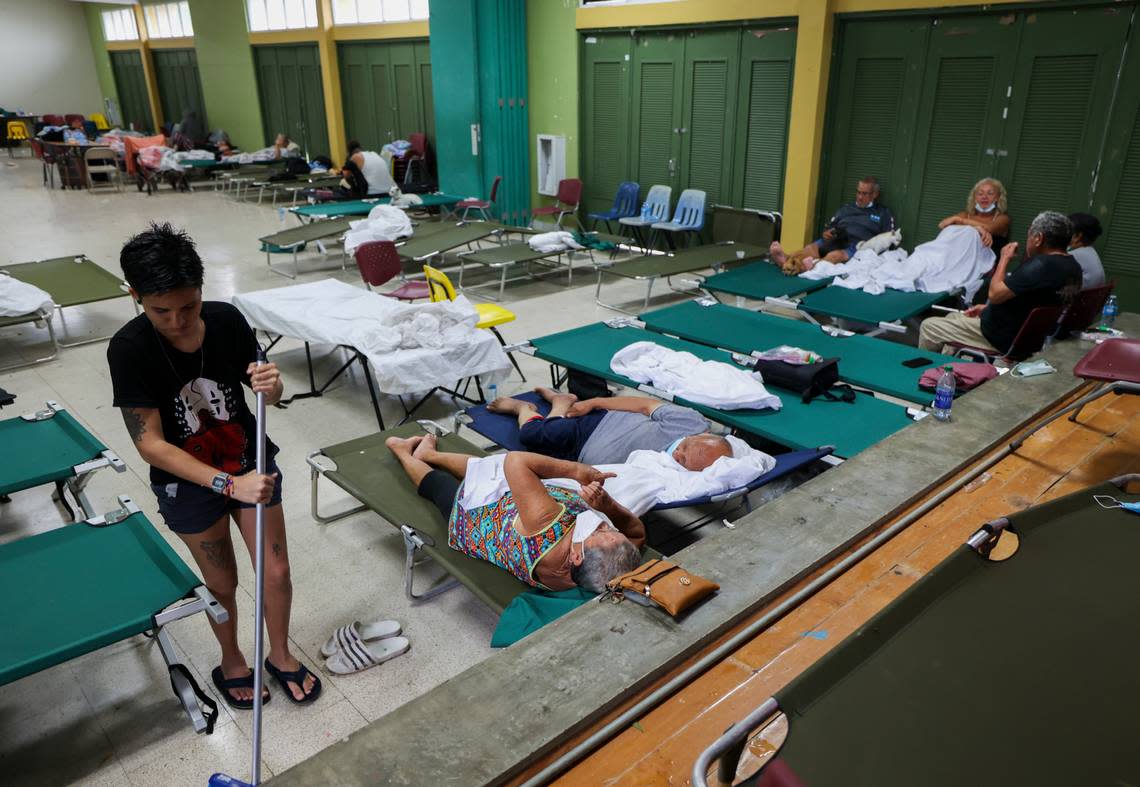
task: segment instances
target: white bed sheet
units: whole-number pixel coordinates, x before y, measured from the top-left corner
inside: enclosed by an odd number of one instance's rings
[[[337,280],[326,280],[236,295],[231,300],[254,328],[318,344],[350,345],[364,354],[372,365],[378,390],[387,394],[408,394],[426,391],[438,385],[454,386],[460,379],[481,374],[485,383],[505,379],[510,369],[509,359],[491,332],[475,328],[478,315],[468,300],[461,295],[454,302],[407,304]]]

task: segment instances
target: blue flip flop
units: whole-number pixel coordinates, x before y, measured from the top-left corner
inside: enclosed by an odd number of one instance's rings
[[[230,707],[237,709],[248,710],[253,708],[253,699],[245,700],[236,699],[229,690],[247,688],[252,690],[254,686],[254,676],[251,669],[247,676],[229,679],[225,678],[221,666],[214,668],[211,674],[212,681],[221,694],[222,697]],[[266,705],[271,699],[271,694],[267,687],[261,704]]]
[[[296,704],[306,704],[315,701],[320,695],[322,688],[321,678],[310,671],[305,665],[301,664],[298,670],[290,672],[281,670],[273,665],[267,658],[264,663],[266,669],[278,682],[286,697]],[[293,683],[303,690],[305,678],[309,675],[313,675],[314,681],[312,688],[302,699],[297,699],[288,684]]]

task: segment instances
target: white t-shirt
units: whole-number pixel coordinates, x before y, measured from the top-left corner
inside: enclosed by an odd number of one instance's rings
[[[1083,275],[1081,289],[1085,290],[1104,285],[1106,280],[1105,272],[1099,256],[1094,247],[1085,246],[1070,250],[1069,253],[1080,265]]]
[[[391,188],[395,185],[384,159],[377,153],[370,151],[362,151],[361,155],[363,159],[363,164],[361,171],[367,183],[369,195],[388,194]]]

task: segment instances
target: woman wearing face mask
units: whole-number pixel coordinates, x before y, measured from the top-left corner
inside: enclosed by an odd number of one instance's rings
[[[946,218],[939,223],[940,230],[953,225],[962,225],[974,227],[979,233],[983,244],[998,253],[1008,240],[1010,229],[1010,219],[1007,208],[1007,194],[1001,182],[992,178],[984,178],[975,185],[968,200],[966,210]]]

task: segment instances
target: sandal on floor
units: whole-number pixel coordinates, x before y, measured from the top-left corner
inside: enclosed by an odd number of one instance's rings
[[[345,675],[360,672],[403,654],[410,649],[409,639],[402,637],[389,637],[369,642],[350,636],[353,630],[349,629],[350,635],[345,647],[326,660],[326,668],[334,674]]]
[[[322,687],[320,678],[311,672],[305,665],[301,664],[298,670],[291,672],[281,670],[273,665],[267,657],[264,663],[266,669],[278,682],[286,697],[296,704],[305,704],[313,702],[320,696]],[[309,675],[313,675],[314,682],[310,691],[301,699],[297,699],[288,684],[293,682],[304,692],[304,680]]]
[[[356,621],[347,626],[343,626],[336,630],[321,648],[321,654],[327,658],[334,656],[337,652],[344,649],[343,641],[349,636],[349,631],[355,632],[356,637],[367,642],[398,636],[401,632],[401,626],[396,620],[381,620],[366,624]]]
[[[230,692],[234,689],[248,688],[252,690],[254,686],[254,676],[251,669],[247,676],[229,679],[225,678],[221,665],[214,668],[211,674],[212,681],[223,699],[231,708],[245,710],[253,709],[254,699],[242,700],[236,699]],[[271,694],[267,687],[263,687],[263,696],[262,705],[268,704],[271,699]]]

